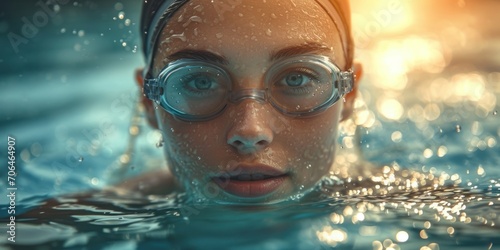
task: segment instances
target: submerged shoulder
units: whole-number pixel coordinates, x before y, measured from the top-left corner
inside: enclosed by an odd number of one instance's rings
[[[145,173],[141,175],[128,179],[111,188],[111,189],[120,193],[136,193],[150,195],[166,195],[179,190],[180,189],[178,184],[174,177],[168,169],[160,169]]]

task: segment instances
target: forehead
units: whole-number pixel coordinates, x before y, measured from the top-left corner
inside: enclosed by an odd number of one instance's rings
[[[170,54],[186,49],[206,50],[221,55],[230,61],[237,61],[243,58],[250,60],[268,58],[270,53],[285,47],[294,46],[307,43],[315,43],[323,45],[331,49],[330,57],[343,65],[342,48],[337,29],[327,13],[313,0],[290,0],[286,1],[266,0],[249,1],[239,0],[192,0],[185,4],[175,13],[162,30],[155,55],[155,66],[162,66]]]

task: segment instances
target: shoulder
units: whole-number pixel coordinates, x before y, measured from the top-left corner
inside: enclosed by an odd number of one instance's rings
[[[147,195],[166,195],[179,190],[179,186],[175,178],[168,169],[161,169],[157,170],[151,171],[135,177],[133,177],[122,182],[117,185],[109,188],[112,190],[121,193],[137,193]]]

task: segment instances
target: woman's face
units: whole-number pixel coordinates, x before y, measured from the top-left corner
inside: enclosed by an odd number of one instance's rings
[[[250,99],[244,99],[236,103],[229,103],[223,113],[208,121],[189,122],[178,119],[160,107],[155,109],[157,122],[163,133],[164,148],[169,166],[173,173],[191,195],[221,202],[274,202],[292,197],[313,187],[318,180],[329,171],[334,158],[337,127],[343,104],[341,100],[318,116],[302,118],[288,116],[277,111],[271,104]],[[327,55],[339,68],[344,69],[346,64],[337,30],[327,13],[314,1],[256,1],[218,0],[214,1],[192,0],[178,10],[163,29],[154,58],[153,75],[157,75],[170,61],[203,54],[203,60],[224,59],[222,66],[231,77],[233,90],[248,89],[264,89],[263,77],[268,68],[273,65],[278,57],[283,58],[305,54]],[[200,53],[186,53],[194,50]]]

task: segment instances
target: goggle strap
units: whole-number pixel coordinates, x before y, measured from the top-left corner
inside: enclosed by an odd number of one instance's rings
[[[144,88],[143,86],[144,95],[149,99],[158,103],[160,103],[160,97],[163,93],[163,88],[159,86],[157,79],[145,79],[144,82]]]
[[[354,75],[352,69],[350,69],[347,71],[339,72],[339,84],[338,89],[339,87],[340,96],[344,96],[347,94],[352,91],[354,82]]]

